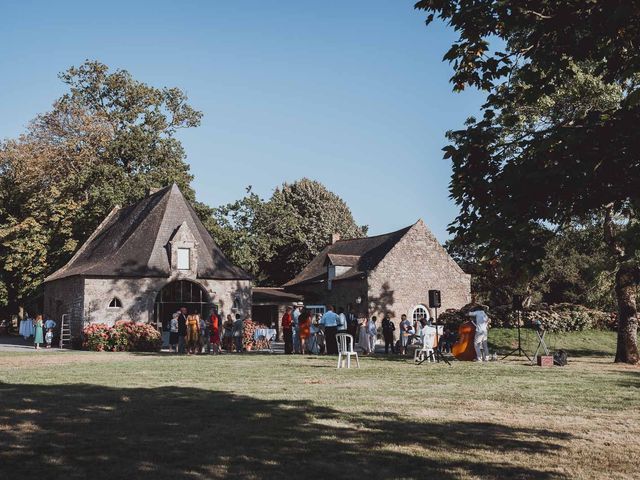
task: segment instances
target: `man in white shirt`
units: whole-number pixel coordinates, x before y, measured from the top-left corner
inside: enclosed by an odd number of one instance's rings
[[[468,313],[469,316],[473,317],[472,323],[475,325],[475,331],[474,346],[476,353],[476,361],[488,361],[489,356],[488,345],[488,332],[489,318],[481,308]]]
[[[337,354],[337,345],[336,340],[337,326],[339,322],[339,316],[332,310],[334,310],[332,305],[327,305],[326,310],[320,320],[320,324],[324,326],[324,329],[327,354]]]
[[[347,318],[343,307],[339,308],[339,312],[338,316],[339,318],[337,328],[338,333],[347,333]]]

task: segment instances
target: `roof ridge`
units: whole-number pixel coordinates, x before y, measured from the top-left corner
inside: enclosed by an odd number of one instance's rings
[[[139,229],[141,224],[145,222],[149,217],[152,212],[157,208],[160,202],[154,206],[142,220],[133,228],[131,232],[117,248],[111,252],[111,256],[114,257],[120,252],[129,241],[136,233]],[[163,192],[162,196],[166,195],[165,190],[172,187],[167,187],[141,200],[148,200],[152,197],[161,192]],[[142,202],[138,202],[126,207],[137,207]],[[167,206],[169,202],[167,200],[165,203],[165,211]],[[151,253],[147,259],[147,265],[150,258]],[[157,237],[157,229],[156,231],[156,239]],[[164,211],[163,214],[164,217]]]
[[[407,230],[413,227],[416,224],[413,224],[406,227],[404,227],[394,231],[376,235],[372,236],[366,236],[343,239],[337,240],[337,241],[333,243],[335,244],[343,242],[347,242],[357,240],[369,239],[373,239],[385,236],[387,236],[399,233],[403,231],[403,230]]]
[[[153,246],[148,252],[148,256],[146,259],[146,264],[149,265],[154,252],[156,247],[156,243],[158,242],[159,238],[159,232],[164,222],[166,213],[169,205],[170,205],[170,199],[173,192],[173,187],[176,186],[175,182],[170,186],[165,188],[169,193],[162,209],[160,221],[155,224],[156,228],[154,234],[155,241]]]

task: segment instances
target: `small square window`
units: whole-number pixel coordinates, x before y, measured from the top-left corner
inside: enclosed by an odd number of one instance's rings
[[[177,270],[190,270],[190,248],[177,248]]]

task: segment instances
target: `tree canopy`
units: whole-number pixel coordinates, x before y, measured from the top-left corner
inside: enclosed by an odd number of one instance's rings
[[[0,142],[0,227],[0,301],[13,311],[26,299],[35,296],[45,276],[63,265],[114,206],[130,204],[142,198],[150,188],[165,186],[176,182],[187,196],[194,202],[194,192],[190,187],[191,177],[183,148],[174,135],[177,129],[199,126],[201,114],[190,106],[184,93],[176,88],[156,88],[135,80],[128,72],[121,70],[110,72],[108,66],[96,61],[87,61],[79,67],[73,67],[59,75],[69,90],[54,103],[51,111],[36,117],[21,137]],[[197,209],[205,216],[211,213],[205,206],[195,203]]]
[[[427,24],[438,18],[454,28],[458,37],[443,58],[452,63],[454,91],[472,86],[488,92],[481,119],[469,118],[464,129],[449,133],[445,156],[453,162],[451,193],[461,210],[450,229],[453,234],[475,244],[487,259],[498,259],[520,275],[523,285],[539,270],[548,245],[556,232],[593,217],[601,218],[602,237],[615,261],[615,287],[619,313],[618,361],[637,363],[640,359],[637,346],[637,318],[635,290],[639,280],[639,225],[640,144],[634,132],[640,118],[640,57],[637,46],[640,36],[640,4],[621,0],[606,2],[575,0],[557,2],[550,0],[477,0],[421,0],[415,7],[427,11]],[[499,47],[492,49],[491,40]]]
[[[339,233],[344,239],[366,235],[367,228],[356,225],[351,212],[345,202],[319,182],[304,178],[290,184],[285,183],[276,189],[270,199],[263,200],[249,188],[245,197],[238,201],[218,208],[214,216],[219,226],[214,232],[214,237],[231,260],[254,274],[259,284],[280,285],[294,277],[329,243],[332,234]]]

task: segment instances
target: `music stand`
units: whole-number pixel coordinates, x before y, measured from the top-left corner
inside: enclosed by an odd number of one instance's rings
[[[539,324],[536,329],[536,333],[539,340],[538,345],[533,356],[531,360],[532,366],[535,362],[534,361],[537,357],[540,350],[542,348],[546,356],[551,355],[546,344],[545,339],[546,331]]]
[[[521,338],[521,329],[520,325],[521,319],[521,309],[517,309],[517,326],[518,342],[518,346],[514,349],[505,355],[502,359],[503,360],[512,355],[516,353],[520,356],[524,355],[530,362],[533,360],[529,357],[522,347]]]

